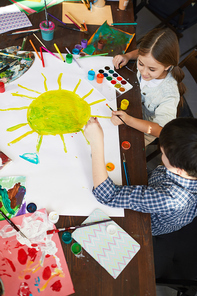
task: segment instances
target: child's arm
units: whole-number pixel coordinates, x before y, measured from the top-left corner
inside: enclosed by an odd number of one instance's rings
[[[95,188],[108,178],[108,176],[105,164],[104,153],[104,142],[103,131],[97,119],[94,119],[92,116],[88,122],[85,128],[84,132],[85,136],[90,143],[92,155],[92,169],[94,188]]]
[[[116,69],[118,69],[126,65],[130,59],[136,60],[138,56],[138,49],[134,50],[125,54],[121,55],[116,55],[113,59],[113,63]]]
[[[136,129],[144,133],[146,133],[156,137],[159,137],[162,128],[159,124],[145,120],[141,119],[135,118],[127,114],[126,112],[122,111],[112,111],[112,115],[111,120],[114,125],[119,125],[124,123],[116,116],[118,115],[122,118],[125,123],[131,127]]]

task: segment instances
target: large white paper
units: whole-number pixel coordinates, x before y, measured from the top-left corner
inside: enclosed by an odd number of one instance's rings
[[[77,215],[87,216],[97,208],[101,208],[108,216],[124,216],[124,210],[101,205],[95,198],[92,193],[93,183],[92,179],[91,156],[90,147],[82,133],[64,134],[64,139],[68,153],[65,153],[62,140],[59,135],[44,136],[38,156],[39,156],[40,164],[34,164],[21,158],[24,153],[36,153],[36,147],[38,138],[38,134],[35,132],[25,137],[14,144],[8,145],[8,143],[32,130],[28,124],[9,133],[6,129],[19,124],[27,122],[27,109],[22,110],[0,111],[0,149],[10,157],[13,161],[9,166],[0,171],[0,176],[21,175],[26,176],[26,198],[27,204],[30,202],[35,202],[38,208],[46,208],[48,212],[53,210],[57,211],[60,215]],[[21,77],[13,82],[7,85],[5,93],[0,94],[0,109],[27,107],[31,104],[32,99],[25,96],[37,98],[40,95],[34,91],[45,93],[43,73],[46,78],[46,84],[49,90],[58,90],[59,86],[57,81],[60,73],[63,73],[61,84],[62,89],[73,91],[80,79],[82,80],[75,92],[81,97],[87,94],[93,88],[87,79],[87,70],[92,69],[97,70],[98,65],[94,66],[94,62],[95,58],[81,60],[82,69],[75,62],[68,64],[44,52],[44,57],[45,67],[43,68],[41,62],[36,55],[35,61],[31,68]],[[118,128],[113,125],[109,119],[98,118],[104,130],[105,144],[105,157],[106,163],[111,162],[115,165],[115,171],[109,172],[109,176],[118,184],[122,184],[121,173],[119,143]],[[116,100],[109,101],[107,100],[97,104],[91,105],[91,115],[111,116],[111,112],[105,103],[109,103],[112,108],[116,109]],[[104,98],[100,92],[95,89],[85,100],[88,104]],[[99,67],[103,67],[106,65],[112,66],[112,58],[106,57],[97,57],[97,63],[99,58]],[[12,93],[18,93],[24,96],[13,96]],[[18,84],[19,84],[25,88],[18,87]]]

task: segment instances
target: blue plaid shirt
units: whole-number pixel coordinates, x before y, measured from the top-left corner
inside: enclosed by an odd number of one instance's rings
[[[197,180],[194,180],[183,178],[169,171],[163,166],[158,166],[152,173],[148,181],[148,186],[144,185],[125,186],[115,185],[109,177],[95,189],[92,192],[100,203],[113,207],[118,207],[151,214],[152,235],[159,235],[175,231],[190,223],[197,214]]]

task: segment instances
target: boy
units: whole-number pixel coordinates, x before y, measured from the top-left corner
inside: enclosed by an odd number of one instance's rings
[[[171,121],[164,126],[159,137],[162,154],[162,161],[165,166],[158,166],[151,174],[148,181],[148,186],[144,185],[123,186],[115,185],[108,176],[105,164],[104,155],[104,148],[103,131],[97,119],[91,118],[85,128],[85,135],[90,143],[92,155],[92,168],[94,188],[93,193],[99,202],[112,207],[119,207],[151,214],[152,234],[157,235],[173,232],[192,222],[197,213],[197,119],[193,118],[178,118]]]

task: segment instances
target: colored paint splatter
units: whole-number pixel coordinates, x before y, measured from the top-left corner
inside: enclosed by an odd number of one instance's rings
[[[59,279],[58,281],[57,281],[53,284],[49,287],[51,287],[53,291],[59,292],[61,290],[62,286],[61,282],[60,281]]]
[[[17,108],[0,109],[0,111],[22,110],[27,108],[27,123],[18,124],[7,129],[10,132],[14,131],[28,124],[31,130],[20,136],[7,144],[9,145],[14,144],[31,134],[36,133],[38,134],[38,139],[36,149],[38,154],[42,143],[43,136],[50,135],[59,135],[63,143],[64,151],[67,152],[66,146],[63,135],[69,133],[83,132],[83,128],[91,116],[95,117],[108,118],[110,117],[96,115],[92,115],[90,106],[106,100],[102,99],[89,104],[84,99],[93,93],[94,88],[82,97],[75,93],[81,82],[80,78],[73,91],[64,90],[61,86],[61,81],[63,73],[60,73],[57,81],[59,86],[59,90],[48,90],[46,81],[46,77],[42,74],[44,78],[44,84],[45,92],[43,93],[18,85],[18,86],[31,92],[39,93],[39,97],[32,97],[17,93],[12,93],[13,96],[26,97],[34,101],[28,106]]]

